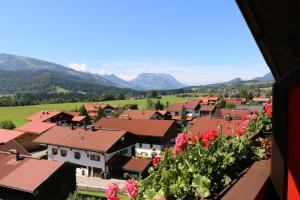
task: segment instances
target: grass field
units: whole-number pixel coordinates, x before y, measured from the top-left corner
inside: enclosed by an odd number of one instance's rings
[[[104,193],[105,192],[94,192],[81,190],[77,190],[78,193],[84,195],[97,198],[97,199],[101,200],[105,200],[107,199]],[[128,200],[130,199],[126,196],[128,195],[122,194],[118,194],[118,195],[120,199],[121,200]]]
[[[23,125],[21,124],[27,123],[26,122],[25,118],[39,111],[43,110],[47,110],[52,111],[50,110],[69,111],[74,110],[77,105],[77,109],[78,108],[84,104],[84,102],[81,102],[77,103],[72,103],[50,104],[38,105],[28,106],[6,107],[0,107],[0,121],[3,120],[10,120],[18,126]],[[146,99],[142,99],[144,100],[123,100],[105,101],[101,103],[107,103],[113,105],[123,105],[133,103],[139,104],[138,105],[140,109],[144,109],[146,105]],[[174,95],[169,95],[171,96],[162,96],[162,99],[159,100],[164,104],[168,101],[171,104],[179,102],[183,102],[186,100],[194,99],[195,97],[192,98],[190,97],[181,98]]]

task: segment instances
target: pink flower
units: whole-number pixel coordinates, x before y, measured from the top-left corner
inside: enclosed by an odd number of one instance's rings
[[[113,183],[109,184],[106,190],[105,194],[108,200],[120,200],[120,199],[117,195],[118,190],[119,192],[119,187],[116,183]]]
[[[129,179],[126,184],[124,188],[127,193],[127,195],[131,198],[135,198],[137,195],[138,187],[134,179]]]
[[[181,133],[176,137],[175,144],[175,145],[173,153],[174,157],[175,157],[177,153],[184,151],[188,143],[188,137],[185,135],[187,134]]]
[[[163,197],[156,197],[155,200],[167,200]]]
[[[160,156],[154,156],[152,159],[153,166],[157,166],[161,158]]]
[[[247,126],[250,124],[250,120],[249,119],[244,121],[244,125]]]
[[[252,116],[252,118],[255,122],[256,121],[258,116],[255,112]]]
[[[217,136],[217,132],[214,130],[207,130],[206,132],[200,135],[200,138],[202,138],[203,145],[205,148],[209,148],[210,146],[210,142],[214,140]]]

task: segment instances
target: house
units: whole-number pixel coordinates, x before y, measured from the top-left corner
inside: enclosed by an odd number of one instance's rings
[[[172,117],[171,113],[169,111],[165,110],[157,110],[157,112],[158,112],[162,115],[165,120],[170,120]]]
[[[33,142],[33,140],[55,126],[56,126],[56,124],[47,122],[33,121],[32,121],[14,129],[17,131],[25,132],[25,134],[23,134],[16,138],[15,140],[28,151],[31,152],[37,150],[35,149],[39,149],[40,146]]]
[[[106,116],[110,116],[112,115],[112,111],[116,108],[108,104],[84,104],[84,106],[88,114],[88,115],[91,119],[95,119],[96,116],[99,109],[101,108]]]
[[[199,100],[198,98],[199,103],[204,104],[214,104],[219,101],[219,97],[215,96],[211,97],[199,97]]]
[[[59,111],[40,111],[26,118],[29,121],[45,122],[61,124],[68,124],[70,123],[72,118],[73,118],[73,114],[72,116],[71,114]]]
[[[155,119],[160,120],[164,119],[164,116],[159,112],[155,110],[127,110],[120,114],[121,115],[117,118],[124,119]]]
[[[251,100],[254,102],[261,104],[267,103],[271,101],[272,99],[268,97],[255,97]]]
[[[216,111],[214,116],[212,117],[221,118],[227,118],[225,117],[229,116],[233,119],[241,119],[245,116],[247,116],[251,114],[251,111],[247,109],[227,109],[223,108],[225,109],[219,109]]]
[[[185,112],[185,115],[188,116],[193,116],[191,117],[199,116],[200,114],[200,107],[201,107],[199,103],[197,102],[192,101],[188,101],[183,103],[178,103],[170,105],[167,109],[171,114],[173,116],[178,116],[182,115],[182,111],[184,108]]]
[[[13,130],[0,129],[0,151],[7,152],[12,149],[15,149],[20,153],[24,155],[30,155],[22,146],[15,141],[15,139],[19,137],[24,134],[26,133],[24,132]]]
[[[212,105],[201,105],[200,112],[200,116],[209,116],[209,117],[213,115],[216,109],[216,106]]]
[[[0,199],[27,200],[57,200],[66,199],[70,192],[74,191],[76,186],[75,173],[75,168],[60,161],[40,160],[29,156],[20,154],[17,150],[12,150],[9,152],[0,152]]]
[[[87,176],[98,177],[103,177],[110,174],[110,171],[106,163],[110,159],[115,155],[122,155],[130,158],[135,152],[135,147],[136,141],[135,136],[127,131],[100,129],[90,128],[92,129],[86,129],[78,127],[69,127],[55,126],[39,137],[35,141],[36,143],[47,146],[48,154],[48,160],[58,160],[68,162],[77,165],[77,173]]]
[[[226,98],[224,99],[226,103],[227,104],[231,104],[236,106],[239,105],[246,104],[247,100],[246,98]]]
[[[232,136],[233,134],[233,129],[235,129],[241,126],[242,122],[242,120],[229,120],[221,118],[217,118],[201,117],[196,120],[190,130],[190,136],[193,134],[203,133],[208,130],[210,130],[212,129],[217,131],[218,133],[223,134],[227,136]]]
[[[177,125],[175,121],[171,120],[157,120],[135,119],[121,119],[105,118],[101,118],[95,125],[95,127],[100,128],[115,129],[127,131],[132,133],[139,137],[137,138],[135,150],[136,156],[147,157],[151,157],[155,154],[159,154],[163,150],[165,145],[170,145],[174,139],[177,135]]]

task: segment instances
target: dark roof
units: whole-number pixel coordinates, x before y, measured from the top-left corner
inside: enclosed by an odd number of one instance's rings
[[[125,119],[103,118],[102,118],[94,125],[97,127],[102,128],[106,128],[124,130],[128,131],[139,136],[160,137],[164,137],[169,131],[173,131],[174,129],[174,125],[176,128],[176,122],[172,120],[157,120],[135,119],[129,119],[131,120]]]
[[[183,107],[186,109],[196,110],[200,108],[200,104],[198,102],[192,101],[188,101],[183,103],[178,103],[170,105],[167,109],[169,112],[181,112]]]
[[[15,155],[9,154],[11,153],[6,153],[0,152],[0,186],[13,189],[32,193],[42,184],[54,173],[65,163],[60,161],[44,160],[39,160],[34,158],[28,157],[24,157],[18,161],[15,159]]]
[[[0,130],[0,144],[3,143],[9,142],[10,141],[26,133],[22,131],[13,130],[1,129]]]
[[[210,112],[215,110],[216,108],[216,106],[206,105],[201,105],[200,111],[205,111]]]
[[[77,128],[73,130],[69,127],[56,126],[51,129],[36,139],[35,138],[34,142],[42,144],[48,144],[67,147],[72,148],[81,149],[105,153],[118,141],[127,133],[127,131],[109,130],[97,130],[93,131],[89,130],[86,130],[82,128]]]
[[[53,123],[42,122],[38,121],[31,121],[21,126],[16,128],[15,130],[21,131],[29,133],[41,134],[45,132],[55,126],[57,125]]]
[[[300,62],[300,26],[299,5],[299,1],[295,0],[276,1],[264,0],[265,1],[257,0],[236,0],[259,48],[266,62],[270,68],[275,79],[278,80],[293,69],[299,66]]]
[[[3,144],[0,144],[0,151],[7,152],[8,152],[12,149],[16,149],[20,154],[24,155],[28,155],[28,156],[30,155],[24,147],[22,147],[19,143],[14,140],[10,140],[12,141],[9,141]]]
[[[198,133],[202,133],[208,130],[212,130],[210,129],[216,130],[219,134],[221,131],[221,129],[224,135],[228,136],[232,135],[232,128],[236,128],[242,125],[242,120],[234,120],[228,121],[225,119],[221,118],[217,118],[201,117],[194,122],[192,128],[191,126],[190,132],[191,134]]]
[[[156,114],[162,116],[158,111],[154,110],[127,110],[123,112],[118,118],[123,119],[129,119],[127,118],[136,119],[150,119]]]

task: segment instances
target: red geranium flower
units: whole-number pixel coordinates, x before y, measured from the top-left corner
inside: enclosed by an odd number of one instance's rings
[[[154,156],[152,159],[153,166],[157,166],[161,158],[160,156]]]
[[[176,154],[182,151],[184,151],[187,145],[188,141],[188,137],[185,135],[187,134],[181,133],[176,137],[175,144],[175,145],[173,153],[173,154],[175,158]]]
[[[252,118],[255,122],[256,121],[258,116],[255,112],[252,116]]]
[[[118,190],[119,192],[119,187],[116,183],[113,183],[109,184],[106,190],[105,194],[108,200],[120,200],[120,199],[117,195]]]
[[[202,138],[203,145],[205,148],[209,148],[210,146],[210,142],[214,140],[217,136],[217,132],[214,130],[207,130],[206,132],[200,135],[200,138]]]
[[[124,188],[128,196],[128,197],[133,198],[135,198],[137,195],[138,187],[134,179],[129,179],[126,184]]]

